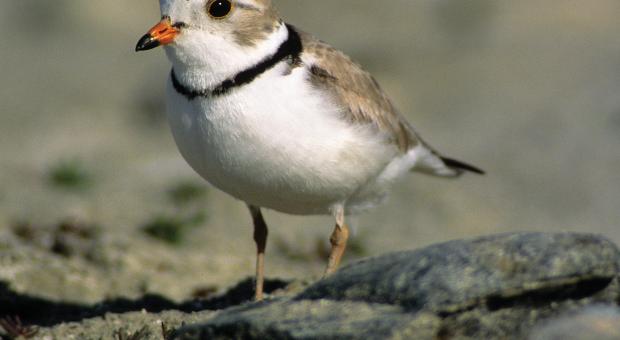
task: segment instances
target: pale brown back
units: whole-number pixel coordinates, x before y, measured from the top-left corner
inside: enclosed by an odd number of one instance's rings
[[[311,74],[311,79],[316,87],[325,91],[329,94],[340,104],[345,108],[344,118],[352,123],[371,124],[381,132],[385,133],[390,137],[390,141],[397,145],[403,153],[421,143],[413,129],[403,116],[397,111],[385,93],[374,78],[358,64],[352,61],[348,56],[325,43],[304,32],[298,31],[301,37],[304,50],[314,61],[311,65],[307,65]]]

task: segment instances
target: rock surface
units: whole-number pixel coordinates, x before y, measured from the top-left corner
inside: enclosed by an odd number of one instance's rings
[[[598,303],[616,303],[619,294],[617,277],[620,260],[618,247],[602,237],[584,234],[562,234],[518,233],[447,242],[418,250],[388,254],[351,264],[327,279],[318,282],[291,298],[286,297],[246,305],[222,312],[204,324],[182,328],[173,335],[173,339],[375,339],[498,338],[525,338],[536,324],[568,311],[576,311],[585,306]]]
[[[271,302],[259,307],[255,305],[231,310],[217,317],[206,325],[191,326],[184,329],[172,338],[176,339],[335,339],[394,339],[429,338],[435,335],[440,319],[433,315],[421,313],[413,316],[394,306],[378,305],[356,302],[345,302],[302,300],[304,301],[285,301]]]
[[[580,285],[605,285],[615,276],[618,265],[618,251],[612,243],[587,235],[511,234],[487,237],[471,241],[453,241],[414,251],[395,253],[366,260],[342,269],[338,274],[317,283],[300,295],[298,299],[314,299],[323,298],[339,300],[352,300],[399,305],[413,313],[423,309],[442,314],[466,310],[486,302],[494,309],[528,294],[544,293],[548,291],[559,293]]]
[[[110,338],[155,339],[487,339],[615,339],[620,334],[619,287],[620,250],[604,237],[586,234],[513,233],[443,243],[416,250],[386,254],[352,263],[328,278],[314,283],[267,280],[268,299],[260,303],[248,302],[252,295],[252,280],[246,280],[221,295],[205,299],[176,303],[160,296],[146,295],[137,300],[117,299],[104,301],[94,305],[58,302],[19,293],[0,281],[0,317],[18,315],[28,324],[41,326],[35,338],[54,339],[105,339]]]

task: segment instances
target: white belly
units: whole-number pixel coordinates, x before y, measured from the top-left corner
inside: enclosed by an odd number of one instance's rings
[[[383,192],[373,183],[396,155],[396,148],[386,143],[382,137],[368,127],[350,125],[340,118],[338,108],[315,90],[304,80],[303,68],[295,68],[292,74],[285,76],[276,67],[252,82],[223,96],[210,99],[199,98],[189,101],[175,91],[169,81],[167,92],[169,122],[176,142],[183,156],[193,169],[213,185],[235,197],[254,205],[294,214],[308,214],[327,213],[334,204],[346,204],[362,193],[357,199],[372,200]]]

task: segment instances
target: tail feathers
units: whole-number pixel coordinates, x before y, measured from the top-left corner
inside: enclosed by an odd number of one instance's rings
[[[454,159],[443,157],[441,157],[441,159],[446,166],[450,168],[460,172],[465,171],[475,173],[480,175],[484,175],[485,173],[486,172],[474,166]]]
[[[411,170],[441,177],[457,177],[461,175],[465,172],[470,172],[482,175],[486,173],[482,170],[469,164],[453,159],[442,156],[428,146],[420,146],[413,150],[412,150],[415,157],[415,163]]]

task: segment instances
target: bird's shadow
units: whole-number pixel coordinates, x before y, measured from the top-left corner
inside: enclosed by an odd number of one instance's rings
[[[58,301],[16,292],[12,290],[7,282],[0,281],[0,317],[17,316],[26,324],[49,327],[66,322],[78,322],[85,319],[102,316],[108,313],[122,313],[145,310],[150,313],[157,313],[169,310],[181,311],[187,313],[208,310],[218,310],[241,304],[249,301],[253,298],[254,290],[253,279],[246,279],[229,289],[226,293],[207,299],[194,299],[176,303],[165,297],[155,294],[146,294],[137,299],[117,298],[105,300],[92,305]],[[287,286],[289,282],[275,279],[273,280],[265,280],[265,292],[269,293]]]

